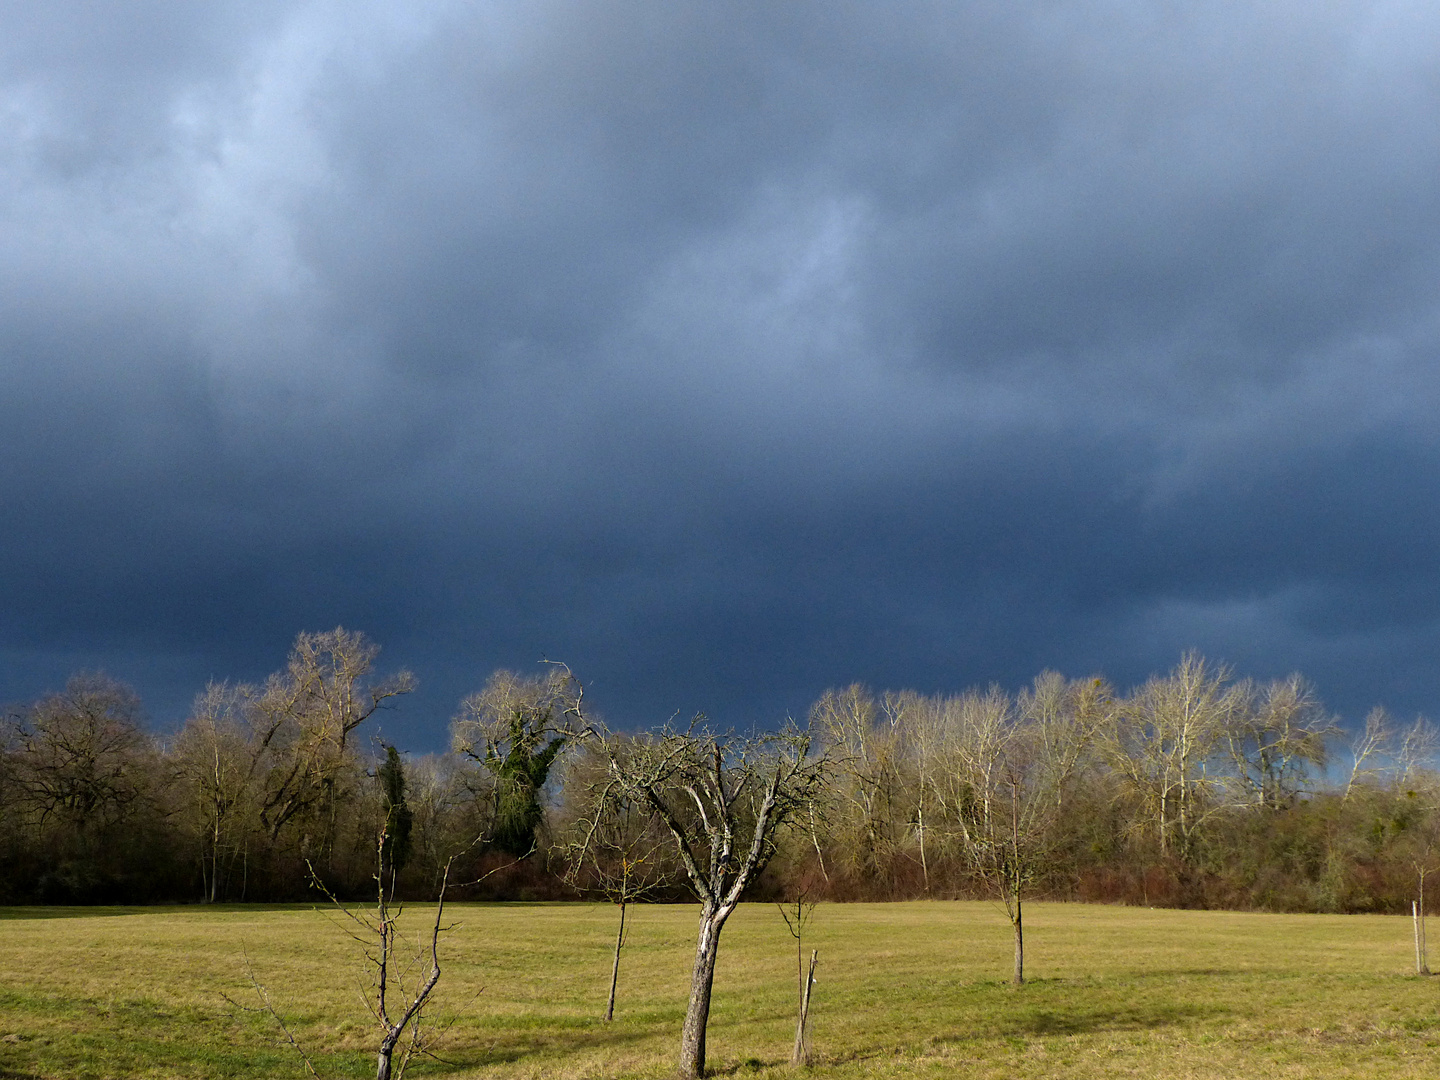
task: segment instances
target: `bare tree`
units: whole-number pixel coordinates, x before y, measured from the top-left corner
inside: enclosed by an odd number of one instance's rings
[[[1427,904],[1426,893],[1426,880],[1440,869],[1440,807],[1436,803],[1436,793],[1433,788],[1422,793],[1412,790],[1405,793],[1408,800],[1420,804],[1412,809],[1413,820],[1402,844],[1403,855],[1416,879],[1417,889],[1416,899],[1413,905],[1415,925],[1417,974],[1429,974],[1426,935]]]
[[[204,901],[214,903],[223,896],[238,863],[243,869],[248,851],[248,838],[256,812],[256,772],[258,762],[250,743],[251,730],[246,718],[252,688],[212,682],[197,698],[191,714],[172,746],[171,757],[178,781],[188,800],[200,841],[200,862]]]
[[[1001,689],[992,686],[986,694],[971,692],[949,702],[950,732],[954,769],[951,812],[966,860],[985,884],[1004,903],[1014,936],[1013,982],[1019,986],[1024,980],[1023,895],[1039,869],[1038,848],[1049,813],[1055,809],[1036,789],[1037,766],[1034,741],[1019,726],[1013,702]]]
[[[437,887],[452,853],[467,850],[475,837],[491,835],[493,821],[488,814],[476,814],[478,808],[467,783],[474,779],[451,754],[415,756],[406,762],[407,798],[413,817],[413,864],[422,868],[421,875]]]
[[[325,883],[313,863],[307,863],[311,885],[325,895],[338,912],[345,930],[360,946],[367,963],[368,979],[360,994],[380,1031],[376,1063],[376,1080],[401,1080],[414,1055],[431,1054],[432,1034],[424,1027],[424,1015],[441,978],[440,937],[451,928],[443,919],[455,861],[484,840],[478,836],[446,859],[439,875],[434,914],[410,944],[403,940],[401,926],[404,910],[395,893],[397,872],[405,860],[413,821],[409,806],[407,769],[395,748],[386,746],[386,759],[375,773],[384,812],[374,835],[374,906],[359,906],[343,903]],[[280,1026],[288,1042],[301,1055],[311,1076],[317,1075],[308,1055],[270,1002],[268,992],[252,973],[250,977],[264,1009]]]
[[[908,714],[901,697],[892,694],[879,701],[862,685],[855,683],[843,689],[827,691],[810,709],[810,728],[825,742],[836,765],[835,779],[828,791],[830,835],[844,865],[853,872],[873,880],[891,879],[896,855],[903,851],[911,815],[908,808],[913,796],[903,772],[905,751],[902,722]]]
[[[1030,731],[1043,775],[1041,789],[1054,799],[1056,812],[1063,811],[1074,781],[1094,752],[1100,734],[1113,717],[1115,708],[1114,693],[1110,684],[1098,676],[1067,681],[1059,672],[1046,670],[1037,676],[1031,688],[1023,689],[1017,697],[1016,706],[1019,719]]]
[[[322,834],[320,848],[328,852],[342,793],[338,784],[346,766],[349,734],[396,697],[414,691],[414,676],[403,670],[385,679],[372,680],[370,676],[379,648],[362,635],[339,628],[331,632],[298,634],[285,671],[272,675],[262,690],[251,692],[246,714],[251,726],[250,744],[264,775],[258,818],[273,841],[288,824],[303,815],[314,815]]]
[[[1051,869],[1068,795],[1112,706],[1109,686],[1099,679],[1068,681],[1054,672],[1045,672],[1014,700],[996,685],[985,692],[972,691],[937,703],[936,765],[928,767],[935,822],[943,825],[973,873],[1005,907],[1014,938],[1013,983],[1024,983],[1024,902],[1033,885]]]
[[[1367,714],[1363,728],[1350,742],[1351,765],[1341,802],[1348,802],[1354,792],[1356,786],[1377,775],[1392,752],[1394,736],[1391,722],[1385,708],[1377,706]]]
[[[911,819],[917,857],[921,868],[923,889],[928,894],[931,888],[931,861],[936,845],[932,837],[943,836],[943,823],[936,817],[941,804],[933,795],[937,790],[937,775],[946,769],[945,758],[944,712],[941,700],[906,691],[897,693],[887,691],[882,700],[882,707],[892,727],[898,734],[910,789]]]
[[[610,782],[603,758],[597,775],[586,776],[593,770],[572,769],[569,782],[586,787],[586,807],[563,851],[566,880],[583,892],[602,895],[618,907],[619,916],[604,1020],[613,1021],[622,951],[627,935],[627,910],[630,904],[649,898],[673,886],[680,871],[671,851],[672,839],[647,805],[638,801],[621,786]],[[614,753],[623,754],[620,737],[612,737]]]
[[[802,888],[796,892],[794,900],[787,903],[778,903],[777,907],[790,934],[796,942],[798,991],[797,1026],[791,1061],[792,1065],[807,1065],[810,1057],[809,1028],[810,1001],[815,979],[818,951],[812,950],[808,972],[804,965],[803,944],[804,929],[814,912],[817,903]]]
[[[401,941],[400,922],[404,908],[394,897],[396,848],[402,834],[396,827],[400,817],[388,813],[376,834],[375,902],[372,908],[358,908],[341,903],[324,884],[312,865],[310,872],[313,884],[325,893],[350,924],[348,932],[360,945],[368,962],[371,977],[365,1001],[382,1035],[377,1051],[377,1080],[399,1080],[413,1056],[426,1050],[426,1037],[422,1025],[424,1010],[441,978],[439,939],[447,927],[442,923],[453,857],[446,864],[442,872],[434,914],[427,933],[416,941],[414,949],[406,949]],[[394,1060],[397,1047],[401,1054],[398,1068]]]
[[[130,687],[98,672],[71,676],[62,692],[46,696],[22,711],[14,728],[17,748],[13,777],[24,803],[41,829],[50,821],[63,821],[81,838],[91,837],[96,830],[122,822],[146,793],[148,784],[146,760],[154,751],[153,743],[141,726],[140,699]]]
[[[1437,751],[1440,747],[1440,731],[1424,716],[1418,718],[1401,734],[1395,754],[1396,777],[1395,782],[1403,789],[1414,787],[1425,771],[1433,765]]]
[[[1120,704],[1115,725],[1110,729],[1109,760],[1139,804],[1141,829],[1152,829],[1161,855],[1174,855],[1184,862],[1191,861],[1200,832],[1209,817],[1232,804],[1224,796],[1229,782],[1223,770],[1214,768],[1236,710],[1244,705],[1245,690],[1231,686],[1228,667],[1212,667],[1197,652],[1187,652],[1168,676],[1151,678]]]
[[[1276,810],[1293,805],[1313,770],[1324,771],[1328,757],[1328,741],[1340,732],[1310,686],[1298,673],[1256,689],[1249,681],[1236,686],[1236,702],[1225,735],[1236,778],[1245,800],[1267,809]]]
[[[714,734],[695,723],[683,731],[667,726],[652,737],[624,740],[603,734],[600,745],[609,766],[609,782],[618,794],[648,809],[668,831],[691,889],[701,906],[691,991],[681,1037],[679,1068],[681,1075],[691,1079],[705,1074],[706,1035],[720,934],[745,890],[774,855],[777,832],[815,797],[830,767],[825,757],[811,757],[809,733],[789,725],[784,731],[745,738]]]

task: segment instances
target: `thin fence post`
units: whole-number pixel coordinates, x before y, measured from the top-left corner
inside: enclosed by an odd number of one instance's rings
[[[1417,901],[1412,901],[1412,918],[1414,941],[1416,973],[1421,974],[1423,970],[1420,935],[1420,921]]]

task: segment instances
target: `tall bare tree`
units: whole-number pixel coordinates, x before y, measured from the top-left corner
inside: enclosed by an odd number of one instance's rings
[[[1191,861],[1203,826],[1213,814],[1233,804],[1226,796],[1228,779],[1224,770],[1215,768],[1236,711],[1244,707],[1246,691],[1231,684],[1227,666],[1212,666],[1196,652],[1187,652],[1168,676],[1153,677],[1120,704],[1108,743],[1110,761],[1138,805],[1137,830],[1151,831],[1161,855],[1174,855],[1183,862]]]
[[[872,879],[890,875],[892,859],[901,846],[907,821],[904,805],[909,795],[900,771],[902,763],[901,711],[885,707],[861,684],[853,684],[843,689],[827,691],[810,709],[810,726],[830,749],[837,766],[835,781],[828,793],[832,808],[828,815],[831,835],[851,871]]]
[[[1029,788],[1034,761],[1032,747],[1019,730],[1013,701],[998,687],[992,686],[987,693],[971,692],[947,702],[946,710],[953,775],[949,778],[950,810],[965,859],[990,889],[1003,900],[1013,930],[1015,946],[1013,982],[1023,983],[1024,950],[1022,901],[1024,890],[1037,869],[1028,851],[1035,838],[1026,813],[1035,807]]]
[[[1019,721],[1030,731],[1041,772],[1040,789],[1054,799],[1056,811],[1062,811],[1078,775],[1095,752],[1098,738],[1113,717],[1115,709],[1114,691],[1108,682],[1098,676],[1068,680],[1057,672],[1047,670],[1038,675],[1030,688],[1023,689],[1017,697],[1016,705]]]
[[[173,744],[170,757],[199,839],[202,893],[206,902],[214,903],[224,895],[237,866],[243,867],[246,862],[251,831],[258,826],[257,769],[259,762],[250,740],[251,730],[246,713],[253,703],[253,688],[212,682],[197,698],[189,718]]]
[[[773,857],[778,831],[815,798],[830,768],[825,756],[812,757],[810,733],[791,726],[782,731],[745,738],[716,734],[695,723],[683,731],[668,726],[653,736],[621,740],[602,732],[600,745],[609,766],[609,781],[616,794],[646,807],[668,831],[691,890],[700,903],[699,925],[689,1001],[681,1037],[679,1071],[686,1078],[701,1077],[705,1070],[707,1029],[720,934],[745,890]]]
[[[1392,749],[1394,730],[1389,715],[1383,707],[1378,706],[1371,709],[1366,717],[1362,728],[1349,741],[1351,764],[1341,802],[1348,802],[1357,787],[1380,773]]]
[[[1014,699],[994,685],[986,692],[973,691],[936,702],[939,753],[929,771],[935,822],[946,830],[974,875],[1004,904],[1014,937],[1013,983],[1024,983],[1024,902],[1035,882],[1051,871],[1069,793],[1112,706],[1109,686],[1099,679],[1069,680],[1047,671]]]
[[[342,795],[341,782],[348,764],[349,737],[354,730],[398,696],[411,692],[415,686],[413,674],[404,670],[383,679],[372,679],[372,669],[380,648],[362,634],[338,628],[331,632],[298,634],[285,670],[271,676],[262,690],[253,694],[247,712],[250,723],[252,750],[264,764],[259,819],[273,841],[290,822],[309,816],[320,834],[318,847],[328,852]]]
[[[1402,788],[1414,787],[1426,772],[1433,767],[1437,753],[1440,749],[1440,730],[1427,718],[1420,716],[1401,733],[1395,752],[1395,782]]]
[[[943,784],[936,785],[947,767],[945,745],[944,705],[942,699],[924,696],[912,691],[886,692],[882,700],[882,708],[899,740],[904,775],[909,791],[908,803],[917,859],[921,869],[923,890],[928,894],[931,890],[932,864],[936,852],[944,846],[943,799],[936,799],[936,792],[945,789]]]
[[[1313,772],[1322,772],[1328,761],[1328,742],[1339,734],[1338,727],[1321,704],[1312,687],[1298,673],[1257,688],[1247,681],[1237,685],[1235,703],[1225,737],[1236,778],[1245,800],[1274,811],[1293,804]]]

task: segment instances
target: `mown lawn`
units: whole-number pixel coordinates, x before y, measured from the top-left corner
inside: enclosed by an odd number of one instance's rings
[[[820,905],[806,937],[821,953],[813,1011],[817,1077],[1428,1077],[1440,1075],[1440,981],[1415,977],[1408,918],[1362,916],[1277,916],[1035,903],[1027,912],[1030,984],[1017,990],[1006,984],[1011,944],[1003,912],[988,903]],[[358,947],[324,908],[175,908],[151,909],[0,909],[0,1077],[302,1077],[304,1066],[257,1004],[250,969],[326,1078],[373,1076],[374,1033],[358,992],[365,975]],[[435,1046],[442,1061],[418,1060],[410,1077],[661,1077],[670,1073],[688,986],[695,908],[676,906],[634,908],[615,1023],[601,1022],[615,912],[610,907],[572,904],[454,905],[458,927],[443,940],[444,973],[435,1020],[449,1025]],[[739,1078],[788,1075],[795,989],[794,944],[773,906],[745,905],[724,930],[709,1041],[711,1071]]]

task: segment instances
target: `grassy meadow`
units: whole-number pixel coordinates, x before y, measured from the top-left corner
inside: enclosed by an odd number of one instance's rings
[[[1035,903],[1027,911],[1028,986],[1008,986],[1011,940],[1002,910],[985,903],[821,904],[805,941],[821,951],[813,1011],[816,1077],[1421,1077],[1440,1073],[1440,982],[1414,976],[1409,919],[1395,917],[1238,914]],[[247,965],[325,1077],[373,1077],[374,1030],[358,994],[365,974],[358,947],[324,908],[172,908],[136,909],[0,909],[0,1077],[303,1077],[305,1067],[258,1004]],[[455,904],[457,927],[444,938],[436,1023],[449,1025],[434,1047],[441,1060],[416,1060],[410,1077],[664,1077],[671,1071],[687,991],[696,909],[686,906],[634,907],[614,1023],[601,1022],[616,911],[600,904]],[[788,1075],[796,984],[794,944],[773,905],[743,905],[724,930],[709,1037],[710,1071],[738,1078]]]

